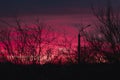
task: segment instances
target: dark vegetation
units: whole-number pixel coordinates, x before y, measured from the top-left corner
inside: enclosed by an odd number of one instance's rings
[[[119,70],[120,65],[116,64],[112,65],[113,64],[81,64],[77,65],[79,64],[69,65],[59,65],[47,64],[40,66],[42,65],[20,65],[9,63],[5,64],[4,63],[0,64],[1,79],[8,80],[82,80],[80,79],[87,80],[92,80],[90,79],[94,80],[99,79],[99,80],[104,79],[119,79],[119,74],[120,68]]]

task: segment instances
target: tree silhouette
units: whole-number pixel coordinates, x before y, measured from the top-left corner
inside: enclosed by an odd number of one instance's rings
[[[5,59],[9,59],[7,60],[11,61],[15,63],[19,63],[32,64],[30,63],[34,64],[38,64],[42,63],[41,58],[43,56],[43,52],[45,53],[45,49],[47,53],[46,52],[46,56],[48,52],[49,51],[49,54],[52,54],[52,49],[54,48],[48,48],[48,46],[53,43],[56,38],[56,37],[53,32],[54,32],[51,26],[46,25],[45,23],[41,23],[38,18],[35,22],[35,26],[31,27],[29,26],[20,19],[19,18],[15,18],[15,22],[16,26],[11,28],[11,27],[9,28],[1,29],[0,34],[0,42],[2,46],[1,47],[2,51],[0,52],[3,54],[7,54],[5,55],[9,57]],[[2,20],[2,23],[5,22],[3,23],[9,26],[7,22]],[[49,56],[47,56],[46,61],[47,59],[47,58],[50,59],[47,57],[51,57]],[[48,50],[51,50],[51,51],[50,51]]]
[[[113,51],[109,52],[104,51],[104,53],[109,61],[110,62],[119,62],[120,54],[120,50],[118,46],[119,46],[120,40],[120,19],[119,12],[116,13],[114,7],[113,8],[110,0],[107,0],[107,4],[106,7],[102,8],[96,8],[92,6],[92,10],[94,15],[98,20],[100,23],[97,27],[103,36],[105,40],[106,44],[107,42],[109,47],[110,45],[110,49]],[[112,54],[107,54],[110,53]]]

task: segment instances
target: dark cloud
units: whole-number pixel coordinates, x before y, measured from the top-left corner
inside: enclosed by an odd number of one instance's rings
[[[83,11],[81,10],[86,11],[84,10],[82,9],[87,9],[90,8],[90,4],[92,3],[94,4],[98,3],[98,5],[103,6],[101,5],[107,1],[105,0],[0,0],[0,15],[1,17],[6,16],[11,16],[17,14],[23,15],[38,14],[71,14],[80,13]],[[118,5],[119,0],[116,0],[118,2],[115,2],[115,0],[112,2],[114,2],[116,6],[117,3]]]

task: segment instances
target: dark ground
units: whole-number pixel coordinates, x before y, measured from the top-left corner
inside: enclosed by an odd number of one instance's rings
[[[120,80],[120,65],[118,64],[81,64],[77,65],[79,64],[67,65],[59,65],[47,64],[42,66],[38,65],[17,65],[9,63],[0,63],[0,80],[94,80],[92,79],[97,80],[107,80],[111,79],[114,80],[118,80],[118,77]]]

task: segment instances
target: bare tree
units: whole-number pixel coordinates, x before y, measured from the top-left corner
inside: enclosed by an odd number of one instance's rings
[[[86,37],[86,41],[88,42],[87,46],[89,46],[82,51],[86,53],[83,53],[87,55],[88,56],[82,55],[85,56],[84,60],[86,61],[84,62],[93,63],[105,63],[109,61],[107,60],[105,55],[104,54],[105,51],[103,51],[103,47],[105,42],[104,43],[104,39],[98,36],[99,34],[100,33],[96,34],[93,35],[92,33],[92,35],[86,32],[84,32]]]
[[[100,25],[98,27],[99,30],[105,39],[107,44],[108,43],[111,45],[107,45],[111,47],[110,49],[112,49],[111,54],[108,54],[108,52],[105,52],[105,54],[107,58],[109,61],[110,62],[119,62],[120,54],[120,49],[118,49],[117,45],[119,45],[120,41],[120,19],[119,12],[114,11],[114,9],[111,4],[111,1],[109,0],[107,0],[107,7],[103,8],[98,8],[92,7],[92,9],[93,13],[100,23]]]
[[[64,32],[60,34],[60,35],[57,39],[55,43],[55,44],[57,48],[56,50],[57,50],[55,55],[53,59],[53,63],[57,63],[56,62],[60,64],[64,63],[68,63],[68,64],[72,63],[76,63],[78,61],[75,60],[77,56],[76,55],[77,52],[76,49],[75,41],[76,37],[72,36],[68,36],[68,35],[65,30]]]
[[[16,27],[9,29],[6,28],[6,29],[0,31],[0,44],[1,42],[3,46],[1,46],[3,50],[1,53],[5,54],[6,52],[8,56],[11,55],[13,56],[11,57],[15,57],[12,60],[12,62],[19,63],[29,63],[27,64],[31,63],[35,64],[37,63],[39,64],[43,62],[41,61],[40,61],[43,54],[44,54],[45,50],[48,50],[46,51],[52,54],[52,52],[48,51],[53,48],[46,49],[48,48],[46,47],[53,43],[56,38],[53,32],[55,31],[53,31],[52,27],[49,26],[44,23],[41,23],[38,18],[35,22],[35,26],[33,27],[28,26],[25,22],[18,18],[15,18],[15,23],[13,24],[16,24]],[[5,24],[9,26],[7,22],[5,20],[4,23]],[[3,24],[3,19],[2,22]],[[23,26],[24,24],[24,28]],[[51,28],[52,30],[50,30]],[[49,35],[50,34],[52,35]]]

